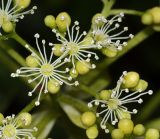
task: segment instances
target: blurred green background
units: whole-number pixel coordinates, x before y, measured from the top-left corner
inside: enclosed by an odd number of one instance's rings
[[[43,20],[46,15],[51,14],[55,16],[60,12],[64,11],[68,12],[71,16],[73,21],[78,20],[82,29],[86,31],[90,29],[91,21],[93,15],[101,11],[103,5],[100,0],[32,0],[32,6],[35,5],[39,8],[32,17],[32,15],[25,16],[25,19],[18,23],[16,29],[19,35],[23,37],[27,41],[35,47],[34,33],[40,33],[41,37],[51,42],[56,42],[55,37],[51,30],[44,25]],[[110,67],[110,74],[114,84],[118,78],[124,70],[130,71],[131,70],[137,71],[141,76],[141,77],[149,82],[149,88],[152,88],[156,93],[160,88],[160,33],[157,32],[153,35],[120,59]],[[7,115],[14,113],[17,113],[32,99],[27,97],[27,93],[28,89],[20,80],[10,78],[10,73],[15,71],[9,70],[9,65],[4,63],[2,59],[0,61],[0,112],[1,112]],[[115,3],[114,8],[123,8],[144,11],[148,9],[159,5],[159,0],[117,0],[116,5]],[[124,21],[122,25],[129,27],[129,32],[135,34],[146,26],[142,25],[140,17],[126,15]],[[29,54],[26,50],[20,47],[17,43],[12,41],[11,46],[12,47],[25,56]],[[59,132],[55,132],[55,138],[60,139],[65,137]],[[151,119],[159,116],[160,112],[158,109],[152,115]],[[12,60],[8,57],[10,59],[5,59],[12,64]],[[145,99],[147,103],[149,97]]]

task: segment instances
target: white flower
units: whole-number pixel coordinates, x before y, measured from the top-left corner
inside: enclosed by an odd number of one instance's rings
[[[52,51],[49,59],[50,60],[48,60],[45,47],[46,43],[45,40],[42,40],[43,48],[43,53],[41,50],[39,45],[38,38],[40,37],[39,34],[35,34],[37,49],[38,47],[39,54],[35,53],[26,43],[27,50],[28,49],[32,52],[32,56],[34,56],[39,66],[40,67],[22,67],[19,69],[18,69],[16,73],[12,73],[11,76],[14,77],[32,77],[32,79],[29,79],[28,82],[31,83],[34,81],[35,81],[39,80],[34,89],[28,93],[29,96],[33,96],[32,95],[36,90],[41,85],[39,94],[38,99],[35,103],[37,105],[41,104],[40,103],[40,97],[42,93],[42,92],[47,93],[48,91],[47,87],[50,80],[54,80],[57,82],[57,86],[58,84],[62,85],[64,83],[68,85],[75,85],[77,86],[79,84],[76,80],[74,83],[70,83],[70,82],[72,79],[72,77],[66,75],[69,71],[69,69],[67,68],[63,71],[58,69],[59,67],[63,67],[65,63],[69,62],[65,59],[64,61],[59,60],[61,59],[57,59],[54,61],[52,60],[53,56],[53,52]],[[51,45],[50,43],[49,45]]]
[[[38,8],[35,6],[31,9],[27,11],[23,11],[25,12],[21,11],[23,10],[23,7],[19,7],[18,4],[13,5],[13,0],[1,0],[0,15],[0,28],[2,27],[3,23],[7,21],[12,22],[17,22],[20,20],[18,19],[23,19],[24,17],[24,15],[29,14],[34,14],[34,10]],[[8,1],[7,2],[7,3],[4,2]]]
[[[3,139],[22,139],[26,138],[31,139],[37,139],[31,134],[36,131],[37,131],[37,128],[35,127],[32,129],[28,129],[20,128],[20,126],[18,122],[18,119],[14,116],[16,115],[11,115],[13,116],[8,116],[2,121],[2,125],[0,127],[0,138]]]
[[[111,46],[115,46],[116,49],[121,50],[122,50],[122,47],[127,45],[127,42],[122,42],[122,40],[126,40],[130,38],[133,38],[133,35],[131,34],[128,36],[120,36],[129,29],[127,28],[129,27],[124,27],[124,29],[120,31],[117,32],[119,33],[115,33],[115,32],[120,29],[117,29],[120,27],[119,22],[122,22],[122,19],[124,15],[125,14],[121,13],[120,14],[115,16],[109,20],[105,19],[104,17],[98,18],[95,22],[99,23],[97,22],[103,22],[105,23],[101,26],[99,26],[96,24],[93,25],[93,29],[92,33],[94,38],[96,42],[96,44],[99,49]]]
[[[82,40],[81,40],[83,36],[86,36],[87,34],[85,30],[82,34],[79,34],[80,27],[79,26],[79,22],[77,21],[75,21],[73,26],[70,32],[69,27],[67,27],[67,33],[68,39],[63,36],[58,32],[54,29],[52,30],[56,35],[58,40],[63,44],[63,49],[62,47],[63,56],[62,54],[61,59],[65,58],[69,59],[67,60],[72,63],[73,69],[75,69],[75,63],[77,60],[84,63],[84,61],[89,62],[90,62],[92,54],[97,61],[99,58],[96,53],[93,52],[89,49],[95,48],[93,44],[95,42],[91,42],[93,43],[89,45],[87,44],[86,46],[85,41],[88,41],[84,39]],[[92,65],[87,64],[85,65],[90,67],[88,68],[95,68],[95,64],[90,64]]]
[[[123,115],[124,113],[135,114],[138,112],[136,109],[134,109],[131,111],[129,111],[127,107],[123,105],[130,103],[138,103],[140,104],[144,101],[140,97],[147,94],[152,95],[153,91],[151,90],[150,90],[146,92],[141,92],[141,90],[136,91],[131,93],[128,89],[121,89],[121,87],[123,80],[124,74],[125,76],[127,72],[123,72],[123,74],[118,81],[117,84],[116,88],[112,90],[111,98],[107,100],[100,100],[96,99],[92,101],[89,103],[88,104],[89,107],[93,107],[93,105],[98,106],[100,106],[102,109],[102,111],[98,113],[98,111],[96,114],[98,118],[100,115],[104,115],[100,124],[101,128],[105,130],[106,133],[110,132],[109,131],[106,126],[106,123],[110,120],[113,126],[114,125],[118,122],[118,119],[122,119],[124,115]]]

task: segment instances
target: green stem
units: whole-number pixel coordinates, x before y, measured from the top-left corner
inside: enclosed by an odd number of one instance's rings
[[[152,94],[155,95],[153,97],[149,99],[148,103],[140,110],[137,116],[137,117],[136,121],[139,122],[143,122],[144,121],[151,116],[156,109],[157,108],[159,107],[160,103],[160,92],[159,90],[156,94]]]
[[[122,13],[132,15],[141,16],[145,13],[140,11],[135,10],[125,9],[114,9],[110,11],[109,15],[116,15]]]

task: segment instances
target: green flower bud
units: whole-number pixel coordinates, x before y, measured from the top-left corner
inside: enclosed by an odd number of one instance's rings
[[[99,132],[96,125],[95,125],[91,127],[90,127],[86,130],[86,134],[89,139],[94,139],[98,137]]]
[[[140,90],[142,92],[146,90],[148,86],[148,82],[147,82],[144,80],[140,79],[137,85],[138,86],[136,86],[130,90],[135,91],[139,91]]]
[[[153,23],[156,24],[160,24],[160,7],[155,7],[150,10],[149,11],[152,15],[153,19]]]
[[[121,117],[118,118],[120,119],[131,119],[131,114],[129,112],[120,110],[121,112]]]
[[[122,130],[120,129],[114,129],[111,134],[112,139],[123,139],[124,138],[124,134]]]
[[[132,72],[128,72],[125,76],[124,74],[124,79],[123,84],[124,88],[131,88],[135,87],[138,83],[140,78],[139,74],[136,72],[130,71]]]
[[[62,47],[63,47],[62,44],[55,44],[54,47],[53,51],[54,55],[59,57],[60,56],[63,54]]]
[[[134,128],[133,133],[138,136],[142,136],[145,132],[145,127],[141,124],[137,124]]]
[[[90,65],[90,63],[88,62],[83,62],[77,61],[76,65],[76,69],[79,74],[83,75],[89,72],[89,70],[90,70],[88,65]]]
[[[31,1],[32,0],[15,0],[16,3],[18,7],[25,8],[26,8],[30,5]]]
[[[61,14],[60,12],[56,18],[56,24],[60,32],[65,32],[67,29],[67,25],[69,27],[71,23],[71,18],[68,13],[64,12],[61,12]]]
[[[81,117],[81,120],[84,126],[89,127],[95,124],[96,120],[96,115],[92,112],[88,111],[88,112],[83,113]]]
[[[52,15],[48,15],[44,18],[44,22],[46,26],[52,29],[56,27],[56,21],[54,16]]]
[[[95,24],[99,26],[99,27],[103,25],[104,23],[104,21],[103,21],[105,18],[103,14],[99,13],[98,13],[94,15],[92,19],[92,24],[94,25]]]
[[[85,37],[81,44],[82,45],[90,45],[94,43],[94,41],[92,37],[88,36],[86,37]]]
[[[17,120],[18,124],[22,127],[25,127],[30,125],[32,121],[32,118],[31,114],[30,114],[26,112],[23,112],[25,113],[21,113],[17,118]]]
[[[37,63],[38,60],[33,56],[31,55],[26,58],[26,62],[27,66],[32,67],[38,67],[38,61]]]
[[[52,81],[51,79],[48,83],[48,91],[53,94],[59,93],[58,92],[60,89],[60,84],[56,81],[52,79]]]
[[[121,119],[118,124],[118,128],[122,130],[124,133],[125,134],[131,134],[133,130],[134,126],[134,122],[133,124],[132,120],[128,119]]]
[[[102,51],[103,54],[110,58],[112,58],[116,56],[117,56],[118,52],[118,51],[114,46],[110,46],[110,47],[103,48]]]
[[[154,25],[153,28],[155,31],[160,32],[160,25]]]
[[[0,125],[2,125],[2,121],[4,120],[4,117],[2,113],[0,113]]]
[[[99,95],[100,97],[100,99],[105,100],[107,100],[111,98],[112,91],[110,90],[102,90]]]
[[[13,23],[9,21],[7,21],[3,23],[2,26],[3,31],[7,33],[11,33],[13,31],[14,27],[13,28]]]
[[[159,139],[160,137],[159,131],[156,129],[148,129],[145,135],[145,139]]]
[[[151,25],[153,23],[153,19],[152,14],[151,14],[147,12],[144,14],[143,13],[141,20],[143,24],[147,25]]]
[[[78,76],[78,72],[74,69],[72,68],[70,71],[70,76],[73,78],[77,78]]]

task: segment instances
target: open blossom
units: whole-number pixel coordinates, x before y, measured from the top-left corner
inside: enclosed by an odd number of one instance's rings
[[[91,48],[92,49],[95,48],[93,44],[94,42],[93,40],[92,44],[85,44],[86,41],[88,41],[84,38],[85,39],[81,40],[84,35],[85,37],[87,33],[85,31],[81,34],[79,34],[80,26],[79,28],[79,23],[80,22],[76,21],[75,22],[70,32],[68,25],[67,28],[67,37],[62,36],[59,32],[56,31],[56,29],[53,29],[53,32],[56,33],[57,39],[61,42],[63,46],[61,50],[63,53],[61,57],[61,59],[65,58],[69,59],[67,60],[72,63],[73,69],[75,69],[75,62],[78,61],[85,63],[83,61],[90,62],[92,56],[94,56],[94,57],[97,61],[99,58],[96,53],[92,52]],[[86,66],[89,66],[89,68],[95,68],[95,64],[91,64],[91,65],[86,64]]]
[[[125,115],[124,114],[126,113],[131,114],[135,114],[137,113],[137,109],[133,109],[132,111],[129,111],[125,104],[136,103],[137,103],[141,104],[143,101],[141,97],[142,96],[147,94],[152,95],[153,91],[151,90],[150,90],[146,92],[141,92],[141,90],[140,90],[133,92],[129,92],[129,89],[122,89],[122,83],[124,79],[124,75],[128,74],[126,73],[128,72],[123,72],[123,74],[120,78],[117,83],[117,85],[115,89],[111,90],[111,97],[107,100],[103,100],[97,99],[93,100],[89,103],[88,104],[89,107],[93,107],[93,105],[101,107],[102,111],[96,113],[96,114],[98,118],[101,114],[103,116],[100,124],[101,128],[105,130],[106,133],[110,132],[109,131],[107,128],[106,123],[109,121],[111,121],[112,125],[115,125],[118,121],[118,119],[122,119]]]
[[[2,121],[2,125],[0,127],[0,138],[3,139],[21,139],[25,138],[30,139],[35,139],[35,138],[32,134],[32,133],[37,131],[37,129],[35,126],[33,129],[21,128],[18,121],[18,118],[15,117],[15,115],[11,115],[13,116],[8,116]]]
[[[122,47],[127,45],[127,39],[133,38],[133,35],[131,34],[127,36],[120,36],[123,34],[127,31],[128,31],[128,27],[124,27],[124,29],[120,31],[118,31],[120,26],[120,24],[118,23],[122,22],[122,19],[124,15],[125,14],[121,13],[120,14],[115,16],[109,20],[105,19],[104,17],[98,18],[95,22],[96,24],[93,25],[93,29],[92,33],[94,38],[96,42],[97,47],[101,49],[106,47],[113,46],[117,49],[120,50],[122,50]],[[101,26],[98,25],[98,21],[99,22],[103,22],[103,25]]]
[[[29,14],[34,14],[34,10],[38,8],[35,6],[31,9],[27,11],[22,11],[23,9],[23,7],[19,7],[17,3],[14,6],[13,4],[13,0],[1,0],[0,13],[0,30],[1,28],[5,22],[14,22],[14,23],[19,21],[19,19],[23,19],[24,17],[24,15]]]
[[[71,83],[70,82],[72,79],[72,77],[65,74],[69,72],[69,69],[67,68],[64,70],[60,70],[57,68],[63,67],[65,63],[69,62],[65,59],[63,61],[60,59],[59,58],[53,61],[53,53],[52,51],[49,60],[47,57],[46,50],[45,46],[46,44],[45,40],[42,40],[43,47],[43,51],[41,51],[41,49],[39,45],[38,38],[40,37],[39,34],[35,34],[36,42],[39,54],[35,53],[26,43],[26,48],[30,50],[33,53],[31,54],[34,58],[35,57],[37,64],[38,62],[38,67],[22,67],[19,69],[18,69],[16,73],[12,73],[11,76],[14,77],[32,77],[32,79],[29,79],[28,82],[31,83],[35,81],[38,81],[36,85],[33,90],[28,93],[29,96],[33,96],[32,95],[40,85],[40,89],[38,99],[35,103],[37,105],[41,104],[40,103],[40,99],[42,92],[47,93],[48,91],[48,82],[52,80],[54,80],[57,84],[57,86],[60,85],[64,84],[62,83],[69,85],[75,85],[77,86],[79,84],[78,81]]]

